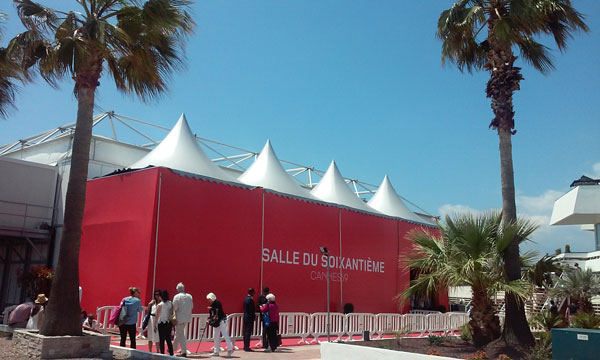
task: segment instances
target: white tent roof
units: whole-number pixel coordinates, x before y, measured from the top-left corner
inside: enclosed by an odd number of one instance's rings
[[[384,214],[409,220],[423,223],[425,221],[410,210],[404,203],[400,197],[395,191],[387,175],[386,175],[383,180],[377,191],[368,202],[368,205],[374,209]]]
[[[293,177],[286,172],[282,166],[273,149],[268,139],[265,145],[259,155],[248,169],[244,173],[239,176],[238,180],[246,185],[258,186],[280,192],[310,199],[314,199],[310,192],[297,184]]]
[[[139,160],[130,166],[130,168],[144,168],[148,166],[160,166],[214,178],[226,181],[235,181],[232,177],[227,174],[211,161],[200,147],[191,131],[184,114],[183,113],[175,126],[156,148]]]
[[[321,200],[342,205],[361,210],[374,213],[377,213],[377,211],[369,207],[351,191],[337,167],[334,160],[332,161],[328,169],[319,182],[311,192],[312,195]]]

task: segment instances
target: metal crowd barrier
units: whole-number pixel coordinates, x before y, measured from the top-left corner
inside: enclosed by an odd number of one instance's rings
[[[386,313],[377,314],[363,313],[353,313],[345,315],[341,313],[330,313],[331,321],[330,335],[337,341],[346,336],[346,340],[353,340],[355,336],[361,335],[363,331],[370,331],[374,339],[379,339],[386,335],[397,335],[418,334],[422,336],[438,333],[449,335],[454,335],[458,328],[469,321],[468,313],[452,312],[443,314],[438,312],[428,312],[427,314],[415,313],[404,314]],[[300,338],[299,343],[308,343],[307,338],[312,337],[311,343],[317,343],[319,338],[327,335],[327,312],[321,312],[312,314],[296,312],[281,312],[279,316],[279,332],[282,337],[293,338]],[[209,314],[193,314],[186,330],[188,342],[198,342],[202,340],[211,340],[214,336],[213,328],[205,325]],[[228,316],[227,326],[232,340],[237,341],[243,339],[243,314],[235,313]],[[107,323],[114,306],[104,306],[97,309],[97,319],[102,333],[119,333],[118,327]],[[262,327],[258,313],[253,325],[251,338],[256,339],[262,338]],[[136,327],[141,332],[141,322],[145,313],[140,313]]]
[[[363,331],[368,331],[371,333],[375,333],[376,319],[376,315],[368,313],[352,313],[346,315],[346,321],[345,332],[348,336],[345,340],[354,340],[352,336],[358,335],[362,335]]]
[[[313,338],[312,343],[317,343],[320,336],[326,336],[328,332],[327,329],[327,323],[328,313],[324,312],[320,312],[318,313],[314,313],[310,315],[310,334]],[[329,313],[331,326],[329,332],[331,336],[338,336],[334,341],[342,340],[342,336],[344,335],[345,331],[345,322],[346,316],[341,313]]]

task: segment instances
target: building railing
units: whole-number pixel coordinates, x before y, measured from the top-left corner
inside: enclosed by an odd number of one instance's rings
[[[331,323],[330,334],[333,341],[344,340],[354,340],[354,337],[362,335],[364,331],[369,331],[372,337],[378,339],[386,335],[393,335],[406,336],[410,334],[424,336],[439,333],[453,336],[458,329],[469,321],[468,313],[457,312],[441,313],[437,312],[426,314],[407,314],[385,313],[378,314],[364,313],[330,313]],[[299,312],[280,312],[279,317],[279,334],[286,338],[300,338],[299,343],[308,343],[308,338],[313,337],[311,343],[319,342],[319,338],[327,335],[327,312],[322,312],[310,314]],[[209,314],[193,314],[191,322],[187,326],[187,335],[189,343],[213,338],[213,328],[205,325]],[[243,313],[234,313],[227,316],[227,326],[232,340],[243,340]],[[114,306],[105,306],[97,309],[97,317],[100,327],[100,331],[104,333],[119,333],[118,327],[107,323]],[[257,339],[262,337],[262,327],[258,314],[253,325],[252,338]],[[141,332],[141,323],[145,314],[143,312],[138,315],[137,330]]]

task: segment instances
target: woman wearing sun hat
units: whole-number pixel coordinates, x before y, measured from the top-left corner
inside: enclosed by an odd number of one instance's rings
[[[29,329],[39,329],[43,322],[44,318],[45,306],[48,302],[48,298],[43,294],[39,294],[33,304],[35,304],[31,312],[31,315],[28,321],[26,328]]]

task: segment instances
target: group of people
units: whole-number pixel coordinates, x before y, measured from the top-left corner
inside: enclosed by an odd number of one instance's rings
[[[248,289],[248,294],[244,300],[244,330],[243,334],[244,346],[244,351],[253,351],[250,347],[250,340],[257,310],[260,314],[260,321],[263,327],[262,338],[262,346],[265,352],[275,351],[281,343],[281,339],[278,335],[279,327],[279,307],[275,300],[275,295],[271,293],[269,287],[264,287],[263,292],[258,298],[258,303],[255,308],[254,299],[255,290],[252,288]]]
[[[136,348],[136,325],[139,313],[146,309],[148,320],[143,322],[146,326],[149,350],[151,353],[155,344],[159,352],[165,354],[165,342],[169,354],[173,355],[178,346],[182,349],[176,356],[186,357],[188,353],[187,348],[187,326],[191,319],[193,304],[193,297],[186,292],[183,284],[179,283],[176,288],[178,292],[171,301],[167,290],[154,290],[153,298],[146,307],[142,306],[139,287],[129,287],[130,295],[122,299],[120,309],[124,308],[124,318],[119,321],[120,338],[120,346],[125,346],[129,335],[131,348]],[[254,298],[255,290],[250,288],[244,300],[244,351],[253,351],[250,347],[250,339],[257,311],[261,313],[260,318],[264,327],[262,343],[266,352],[275,351],[282,342],[278,336],[279,310],[278,305],[275,301],[275,295],[269,292],[269,288],[265,287],[255,306]],[[233,354],[234,347],[227,329],[227,314],[223,311],[223,306],[214,293],[205,295],[208,303],[209,317],[207,324],[213,327],[214,343],[213,356],[219,356],[221,339],[225,339],[228,358]],[[171,342],[171,331],[175,328],[175,339]]]
[[[8,326],[16,328],[39,329],[44,321],[45,307],[48,302],[48,298],[43,294],[38,294],[36,299],[32,302],[26,302],[17,306],[14,310],[11,311],[8,318]]]
[[[191,320],[191,314],[193,306],[193,297],[185,291],[184,283],[179,283],[176,288],[177,293],[171,301],[167,290],[154,290],[153,298],[146,307],[142,306],[140,298],[140,290],[136,287],[129,288],[130,296],[123,299],[121,303],[121,308],[125,308],[125,314],[119,325],[121,339],[119,345],[125,347],[128,334],[131,348],[136,348],[136,326],[138,314],[144,310],[148,311],[147,336],[150,353],[155,343],[160,353],[165,353],[165,342],[170,355],[174,355],[174,350],[180,347],[181,351],[178,356],[187,357],[187,337],[185,332],[188,324]],[[175,331],[175,338],[171,342],[171,334],[174,327]]]

